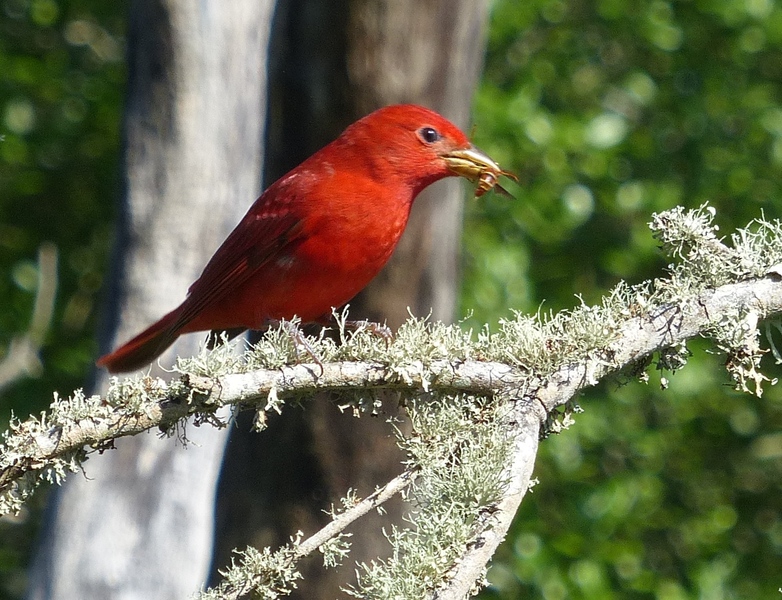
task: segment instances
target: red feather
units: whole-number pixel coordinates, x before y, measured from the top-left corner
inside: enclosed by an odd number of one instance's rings
[[[475,170],[460,172],[449,165],[445,157],[457,150],[474,150],[463,133],[446,119],[425,108],[408,104],[383,108],[352,124],[334,141],[270,186],[258,199],[208,263],[200,277],[192,284],[184,303],[117,350],[101,358],[97,363],[113,372],[134,370],[147,364],[162,353],[181,334],[200,330],[259,329],[270,319],[290,319],[296,315],[306,322],[322,318],[357,294],[377,274],[390,257],[406,225],[413,200],[424,187],[446,176],[460,174],[474,180]]]

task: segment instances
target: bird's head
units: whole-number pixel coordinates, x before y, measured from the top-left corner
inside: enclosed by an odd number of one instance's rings
[[[346,130],[341,137],[351,140],[357,151],[363,153],[364,160],[373,162],[372,169],[388,181],[388,174],[395,181],[407,183],[416,194],[433,182],[448,176],[461,176],[478,185],[476,197],[493,188],[507,194],[498,183],[498,179],[502,174],[516,180],[513,175],[503,170],[487,155],[472,145],[465,134],[446,118],[426,108],[415,105],[393,105],[382,108],[359,120]]]

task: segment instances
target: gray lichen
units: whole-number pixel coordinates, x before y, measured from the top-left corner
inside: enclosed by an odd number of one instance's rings
[[[66,400],[56,395],[49,411],[22,421],[13,419],[0,448],[0,513],[15,513],[40,482],[58,483],[70,472],[78,471],[91,452],[110,448],[115,438],[155,428],[170,436],[189,416],[221,427],[213,414],[223,405],[251,406],[257,410],[256,424],[262,428],[267,411],[281,411],[289,402],[301,402],[317,391],[328,390],[340,395],[339,405],[359,414],[376,411],[378,390],[395,390],[407,406],[412,433],[398,436],[410,478],[410,525],[389,530],[390,556],[361,566],[359,582],[349,593],[362,598],[421,598],[437,596],[461,566],[460,557],[497,525],[498,508],[507,492],[508,456],[521,431],[511,415],[518,402],[535,404],[543,415],[538,425],[546,429],[545,416],[565,406],[564,419],[549,419],[548,428],[563,428],[578,409],[572,400],[579,391],[622,369],[642,379],[656,352],[658,369],[675,370],[685,366],[689,353],[685,341],[697,335],[708,337],[727,358],[726,367],[736,388],[759,395],[770,380],[761,372],[761,321],[782,314],[782,224],[758,219],[726,240],[719,238],[713,209],[705,205],[695,210],[676,209],[652,216],[651,230],[673,261],[666,276],[633,287],[621,282],[595,307],[578,301],[573,309],[554,314],[516,315],[501,322],[498,331],[465,332],[459,327],[411,317],[390,342],[364,326],[348,332],[345,312],[336,315],[336,338],[323,334],[307,340],[304,348],[290,333],[291,324],[281,324],[239,358],[223,346],[177,362],[180,377],[169,383],[148,377],[114,378],[104,396],[87,396],[79,390]],[[238,553],[221,586],[201,593],[202,600],[237,598],[245,594],[271,599],[289,593],[300,576],[295,564],[302,557],[301,536],[277,551],[249,549]],[[328,565],[343,561],[348,551],[348,539],[340,532],[317,542]],[[465,595],[481,580],[485,563],[472,573]]]

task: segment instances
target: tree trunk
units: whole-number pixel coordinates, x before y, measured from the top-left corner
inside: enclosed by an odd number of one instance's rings
[[[437,110],[465,129],[468,125],[471,102],[483,57],[488,7],[484,0],[355,0],[351,2],[286,0],[279,3],[272,34],[272,60],[266,174],[271,182],[339,134],[347,124],[381,106],[401,102],[419,103]],[[285,543],[298,529],[310,534],[327,519],[323,513],[352,487],[362,498],[400,472],[401,456],[386,418],[355,418],[339,411],[325,395],[307,403],[304,411],[286,411],[261,436],[249,431],[249,417],[243,416],[231,433],[219,494],[215,570],[230,563],[230,549]],[[464,182],[450,180],[433,185],[417,199],[408,228],[389,265],[358,298],[351,301],[350,318],[368,318],[397,327],[408,317],[408,306],[414,314],[448,322],[454,318],[458,289],[458,270]],[[352,579],[356,564],[387,555],[389,547],[380,529],[401,521],[405,506],[400,501],[387,503],[388,516],[366,515],[351,539],[353,550],[346,566],[325,572],[315,557],[292,598],[331,598],[340,595],[339,587]],[[394,397],[386,399],[385,408],[395,413]]]
[[[102,345],[104,351],[132,335],[178,304],[208,259],[259,193],[266,100],[266,55],[273,2],[253,0],[188,2],[181,0],[135,0],[131,2],[129,26],[129,86],[124,128],[124,191],[111,278],[107,328]],[[73,476],[54,495],[30,579],[30,599],[187,598],[205,582],[212,554],[215,487],[227,432],[190,426],[179,433],[190,442],[185,450],[179,440],[146,436],[118,441],[116,450],[91,457],[84,477]],[[159,362],[169,368],[176,354],[191,355],[204,335],[183,337]],[[98,373],[97,388],[105,388],[106,374]],[[160,367],[153,366],[152,374],[162,374]]]

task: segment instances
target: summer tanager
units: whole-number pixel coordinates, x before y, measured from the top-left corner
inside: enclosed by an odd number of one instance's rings
[[[479,184],[476,196],[497,185],[498,175],[509,175],[487,156],[475,148],[455,125],[431,110],[413,104],[383,107],[351,125],[336,139],[267,188],[212,257],[179,306],[112,353],[99,359],[97,364],[113,372],[131,371],[147,365],[184,333],[206,330],[262,329],[270,320],[299,318],[304,322],[325,320],[334,308],[342,306],[363,289],[388,261],[406,225],[414,198],[428,185],[447,176],[459,175]]]

